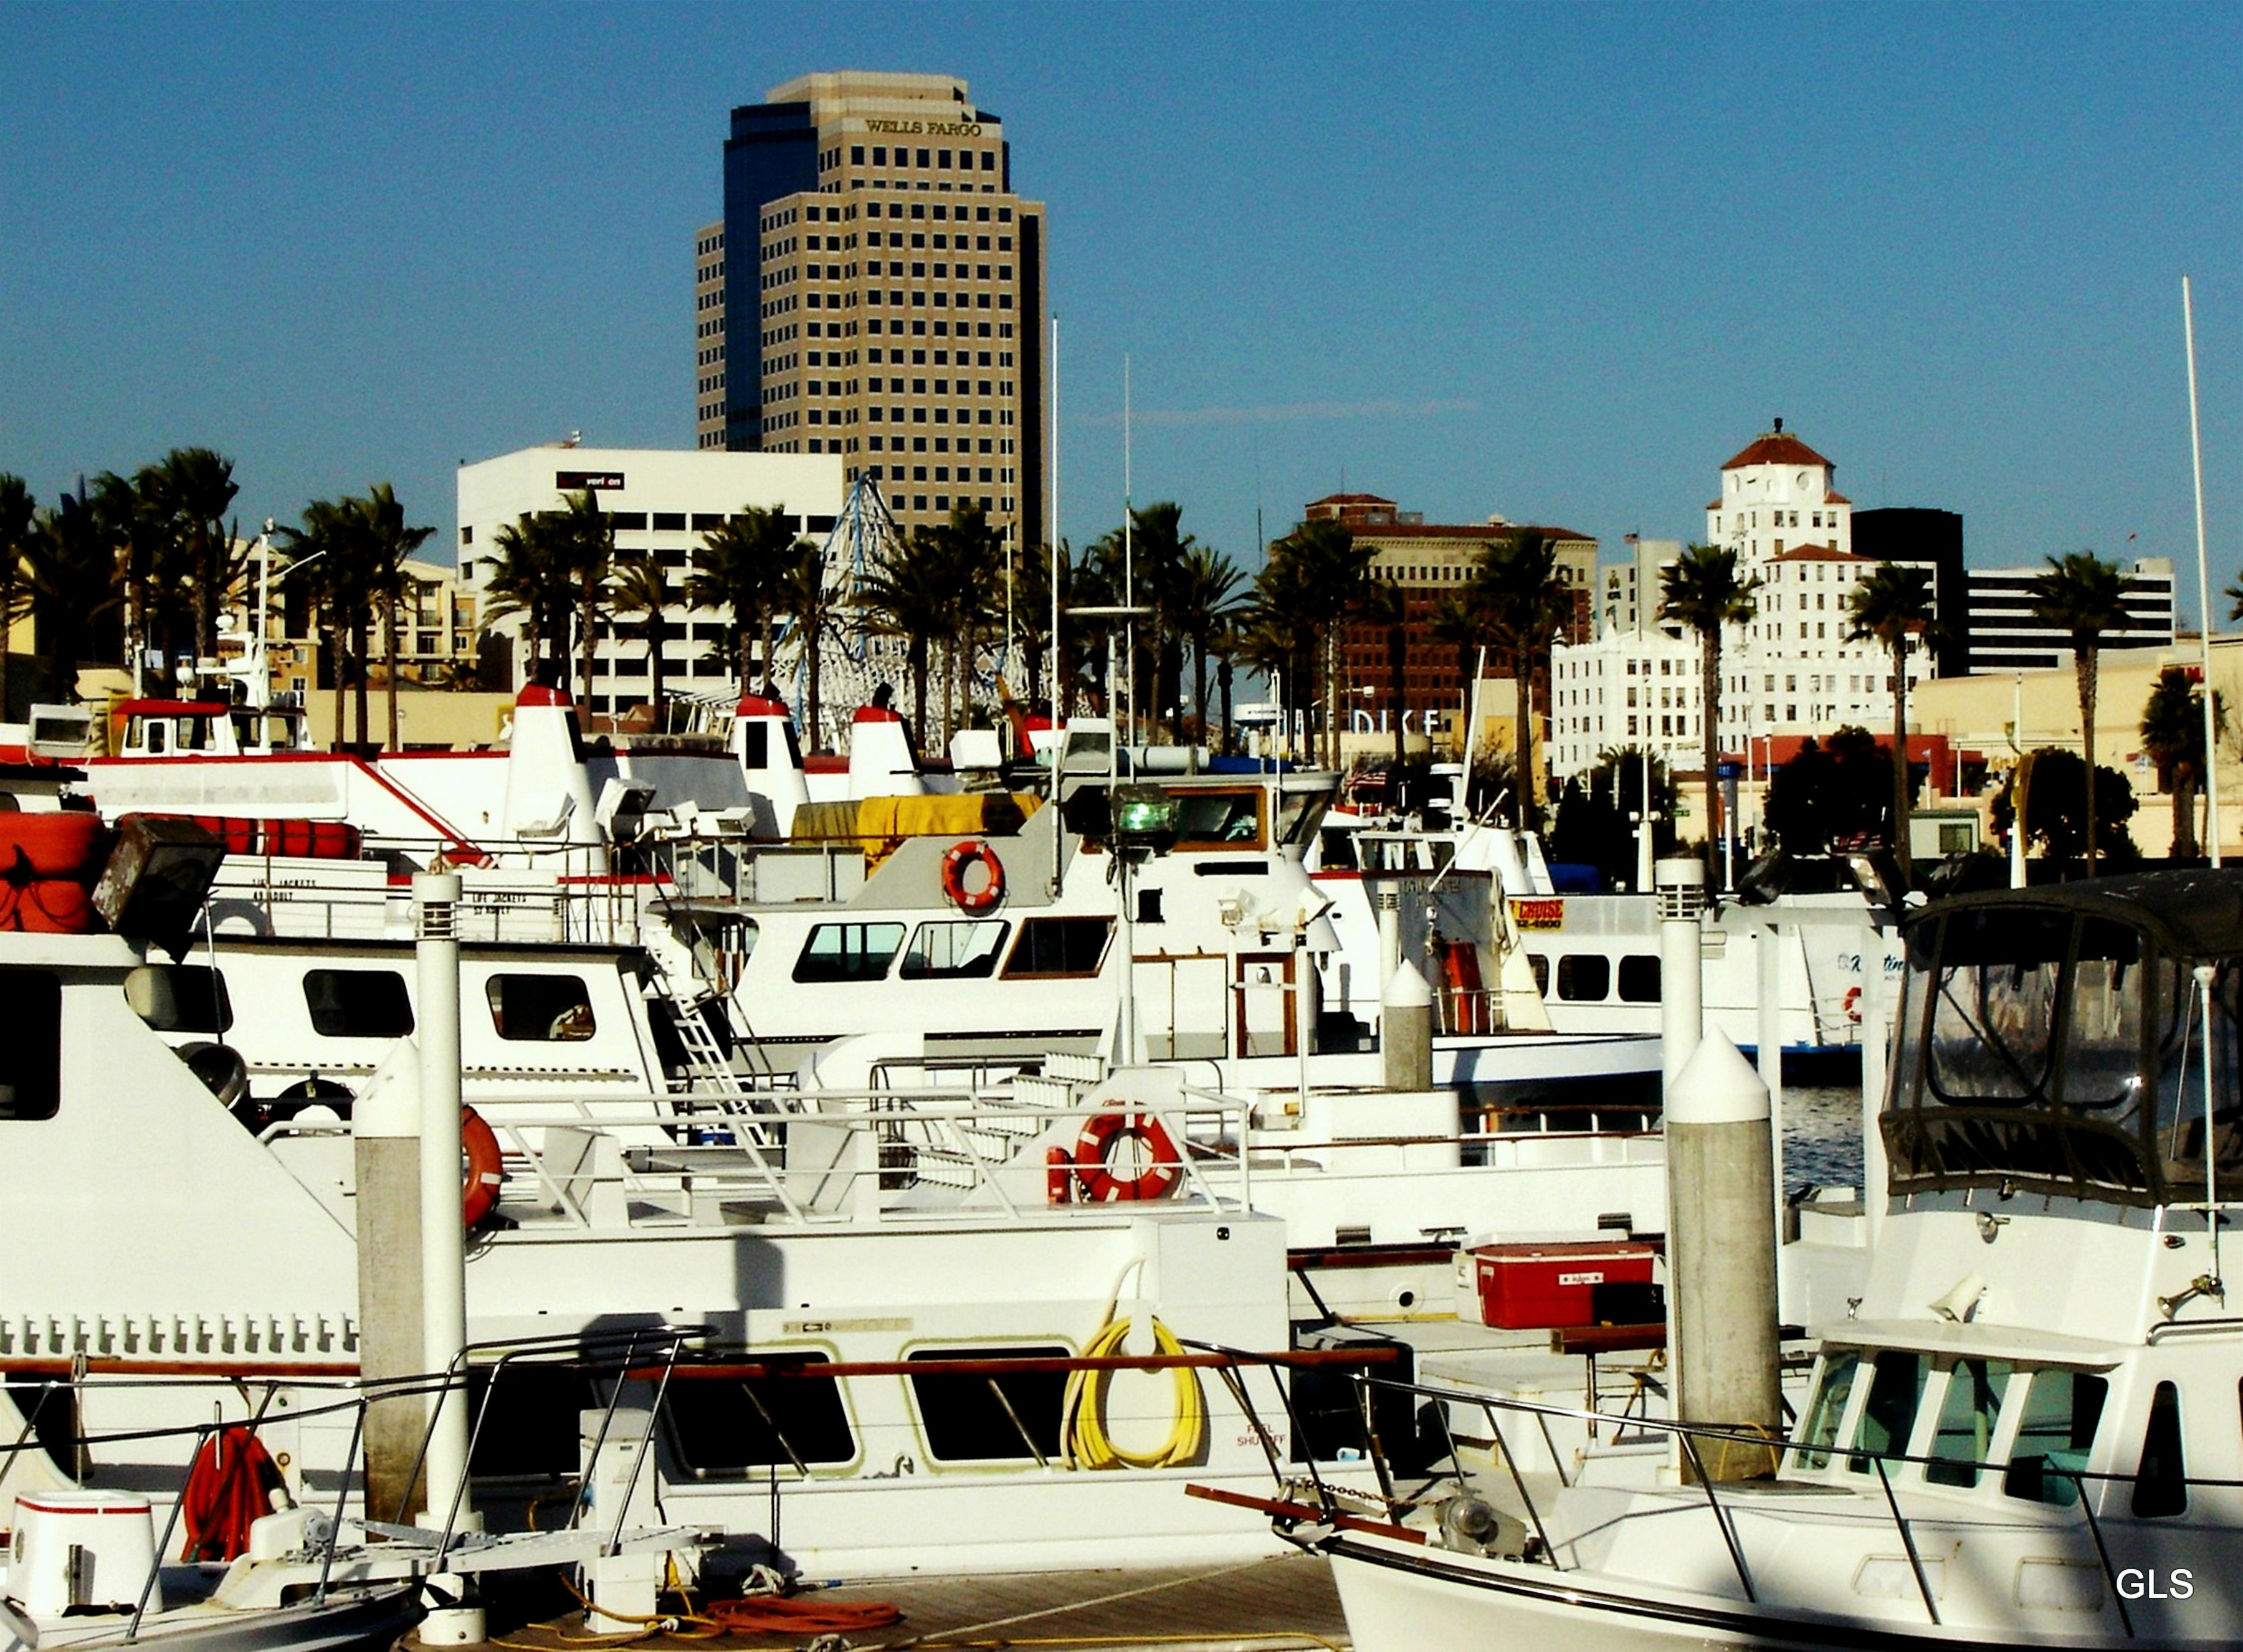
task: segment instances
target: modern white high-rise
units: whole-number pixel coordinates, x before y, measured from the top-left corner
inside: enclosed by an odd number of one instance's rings
[[[725,611],[687,606],[684,597],[705,534],[748,507],[785,512],[798,534],[821,543],[834,526],[845,496],[840,455],[598,448],[558,444],[520,450],[458,468],[459,581],[486,612],[489,585],[501,563],[498,531],[526,514],[560,508],[567,495],[589,489],[610,519],[618,560],[650,554],[677,599],[666,611],[663,674],[666,695],[737,698],[741,688],[736,654],[727,646],[732,616]],[[647,701],[650,691],[650,648],[631,614],[609,614],[598,621],[590,681],[569,683],[581,706],[591,715],[620,715]],[[487,635],[502,639],[511,663],[510,688],[522,682],[522,619],[517,615],[487,627]]]

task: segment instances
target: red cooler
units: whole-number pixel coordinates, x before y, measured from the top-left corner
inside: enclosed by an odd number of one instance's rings
[[[1600,1240],[1548,1243],[1517,1242],[1478,1246],[1469,1252],[1479,1320],[1488,1326],[1510,1329],[1572,1328],[1596,1324],[1592,1299],[1597,1286],[1620,1283],[1647,1285],[1654,1279],[1654,1247],[1638,1241]]]

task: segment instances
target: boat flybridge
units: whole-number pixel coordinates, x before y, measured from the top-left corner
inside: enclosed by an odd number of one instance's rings
[[[1488,1645],[2229,1648],[2243,1638],[2243,1322],[2227,1299],[2226,1234],[2243,1192],[2243,870],[2157,872],[2056,888],[1964,896],[1911,916],[1894,1052],[1870,1158],[1873,1236],[1866,1284],[1842,1318],[1814,1327],[1812,1387],[1787,1440],[1610,1415],[1592,1419],[1593,1444],[1536,1472],[1533,1442],[1578,1415],[1452,1389],[1408,1391],[1435,1411],[1378,1499],[1297,1481],[1264,1505],[1292,1541],[1330,1555],[1357,1646],[1445,1652]]]

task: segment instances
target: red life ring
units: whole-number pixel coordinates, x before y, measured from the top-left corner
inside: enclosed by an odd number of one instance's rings
[[[492,1213],[497,1204],[502,1177],[502,1160],[499,1143],[490,1125],[473,1108],[462,1105],[461,1115],[463,1171],[462,1226],[471,1231]]]
[[[1080,1185],[1081,1202],[1093,1203],[1144,1200],[1166,1197],[1182,1179],[1182,1158],[1169,1135],[1154,1115],[1116,1111],[1095,1114],[1086,1120],[1078,1138],[1074,1158],[1075,1177]],[[1147,1161],[1143,1169],[1129,1178],[1116,1174],[1108,1161],[1115,1145],[1126,1138],[1142,1144]]]
[[[946,853],[941,868],[942,893],[962,912],[975,916],[992,910],[1001,903],[1005,894],[1005,875],[1001,863],[986,841],[964,839]],[[977,864],[984,870],[985,881],[979,890],[968,889],[966,879],[967,867]]]
[[[1862,1018],[1860,1004],[1862,995],[1861,986],[1849,987],[1844,996],[1842,1005],[1844,1014],[1849,1022],[1859,1023]]]

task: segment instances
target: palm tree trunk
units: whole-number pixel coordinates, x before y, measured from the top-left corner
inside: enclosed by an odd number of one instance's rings
[[[583,715],[589,716],[591,698],[594,658],[596,646],[595,621],[596,603],[596,586],[588,574],[580,586],[578,623],[580,629],[581,681],[577,696]]]
[[[1223,704],[1222,751],[1226,756],[1231,752],[1233,737],[1233,707],[1232,703],[1233,667],[1227,655],[1218,661],[1218,685]]]
[[[804,642],[807,678],[807,726],[805,732],[809,749],[814,751],[819,749],[822,728],[820,625],[810,623],[805,626]]]
[[[1720,642],[1718,629],[1703,633],[1701,646],[1701,715],[1707,820],[1706,853],[1708,888],[1719,888],[1718,776],[1718,697]]]
[[[657,608],[650,612],[647,632],[649,653],[650,695],[655,728],[658,733],[664,728],[663,635],[664,624],[661,610]]]
[[[1194,655],[1194,670],[1195,693],[1193,703],[1196,719],[1196,737],[1199,743],[1208,745],[1208,707],[1206,674],[1207,662],[1204,640],[1195,643]]]
[[[1406,661],[1406,632],[1402,625],[1389,626],[1386,637],[1392,720],[1392,759],[1387,790],[1390,804],[1398,804],[1402,774],[1405,761],[1405,742],[1404,729],[1404,686]]]
[[[1903,889],[1908,885],[1911,861],[1909,823],[1911,786],[1906,748],[1907,640],[1905,630],[1896,631],[1893,646],[1893,661],[1895,671],[1893,756],[1894,776],[1893,845],[1898,874]]]
[[[2082,721],[2083,749],[2085,755],[2087,875],[2091,879],[2097,875],[2098,839],[2096,800],[2096,772],[2094,723],[2097,684],[2096,676],[2096,649],[2085,647],[2076,651],[2076,669]]]
[[[399,652],[397,635],[400,603],[394,594],[386,601],[383,620],[385,663],[386,750],[395,751],[400,749],[398,691],[397,681]]]
[[[353,665],[353,691],[356,744],[362,749],[369,743],[370,702],[369,672],[367,668],[369,615],[363,608],[353,612],[350,631],[350,654]]]
[[[1517,798],[1516,818],[1521,830],[1532,828],[1534,800],[1532,739],[1531,654],[1525,646],[1514,649],[1512,658],[1515,693],[1515,729],[1514,755],[1517,766]]]
[[[929,668],[927,644],[924,639],[914,637],[908,652],[908,660],[913,676],[914,695],[914,721],[913,732],[914,746],[924,750],[926,725],[926,708]]]
[[[344,630],[338,618],[331,613],[326,619],[333,693],[333,720],[332,738],[333,749],[339,751],[347,750],[348,746],[346,716],[346,683]]]

